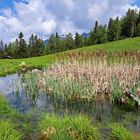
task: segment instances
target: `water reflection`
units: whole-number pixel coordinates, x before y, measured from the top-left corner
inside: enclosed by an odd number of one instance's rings
[[[14,89],[13,85],[14,87],[14,82],[18,80],[19,78],[17,74],[12,74],[14,75],[9,75],[5,77],[0,77],[0,92],[5,94],[6,95],[7,95],[13,92],[13,87]]]
[[[129,123],[129,127],[135,132],[140,132],[140,110],[125,110],[120,107],[111,105],[110,103],[105,101],[95,102],[83,102],[85,101],[77,102],[66,102],[59,100],[55,100],[50,96],[44,93],[40,93],[36,95],[35,99],[28,97],[23,90],[20,89],[18,95],[15,91],[15,87],[13,87],[13,85],[14,81],[18,81],[19,79],[18,75],[15,74],[10,76],[0,78],[0,91],[3,92],[6,97],[13,107],[14,107],[20,111],[26,113],[31,110],[34,109],[45,112],[54,113],[54,112],[60,115],[67,114],[75,114],[80,113],[85,114],[93,118],[93,120],[97,122],[98,123],[104,124],[110,122],[120,122],[128,125]]]

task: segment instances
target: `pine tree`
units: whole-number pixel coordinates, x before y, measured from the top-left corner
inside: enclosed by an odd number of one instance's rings
[[[45,45],[42,39],[38,38],[37,35],[32,34],[29,39],[29,46],[28,44],[29,50],[29,55],[30,57],[39,56],[43,55],[45,50]]]
[[[15,42],[13,43],[9,43],[6,49],[7,55],[14,57],[12,58],[17,58],[18,57],[16,53],[17,53],[16,49],[17,51],[17,47],[15,43]]]
[[[128,37],[134,37],[136,28],[136,24],[137,18],[138,16],[137,11],[132,9],[133,10],[129,9],[128,10],[127,14],[126,12],[126,17],[125,15],[122,21],[122,23],[121,30],[122,28],[121,33],[122,36],[127,38]]]
[[[4,56],[4,44],[1,40],[0,42],[0,58],[3,58]]]
[[[93,30],[90,32],[89,40],[90,44],[89,42],[90,45],[97,44],[97,38],[96,37],[98,36],[96,36],[98,28],[99,24],[98,26],[98,21],[95,21],[95,25]]]
[[[0,42],[0,51],[4,51],[4,44],[2,40]]]
[[[22,58],[27,57],[28,54],[27,53],[28,49],[27,51],[27,45],[25,39],[24,41],[24,36],[22,32],[20,32],[18,42],[16,39],[17,50],[17,54],[16,54],[18,58]]]
[[[94,31],[96,34],[98,27],[98,21],[96,19],[95,24]]]
[[[82,36],[77,32],[75,35],[75,47],[78,48],[85,46],[84,45]]]
[[[104,26],[100,25],[99,27],[98,25],[97,31],[95,35],[96,43],[99,44],[107,42],[107,34],[106,25]]]
[[[56,52],[55,48],[56,44],[56,36],[53,34],[52,34],[49,39],[48,41],[47,50],[46,49],[47,53],[47,54],[54,53]]]
[[[140,36],[140,10],[139,12],[136,24],[135,36]]]
[[[29,50],[29,56],[32,57],[36,56],[36,41],[37,41],[35,36],[36,35],[32,34],[29,39],[29,46],[28,44]]]
[[[107,35],[108,41],[114,41],[119,39],[120,37],[121,23],[119,20],[118,16],[117,18],[113,20],[111,17],[108,24]]]

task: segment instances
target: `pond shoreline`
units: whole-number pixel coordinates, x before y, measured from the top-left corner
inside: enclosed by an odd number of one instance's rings
[[[32,102],[32,100],[24,97],[24,93],[17,94],[13,93],[9,95],[11,96],[7,96],[8,101],[11,105],[13,107],[17,110],[21,111],[22,114],[27,115],[32,110],[37,110],[32,115],[33,119],[37,114],[38,118],[38,122],[40,117],[38,115],[38,113],[40,114],[44,113],[55,114],[59,116],[71,116],[81,114],[85,114],[91,119],[92,119],[94,126],[96,123],[96,126],[100,125],[102,126],[101,128],[99,127],[103,132],[100,134],[106,139],[108,136],[108,132],[111,132],[105,129],[109,126],[106,124],[113,122],[121,122],[130,129],[134,133],[137,135],[139,133],[140,129],[140,111],[139,109],[133,110],[125,110],[125,108],[114,105],[111,104],[111,103],[103,101],[90,103],[84,101],[80,102],[71,102],[68,104],[63,104],[59,101],[54,101],[53,98],[54,97],[50,98],[50,96],[45,96],[44,94],[40,94],[40,96],[38,96],[37,105],[40,105],[37,107],[38,106],[33,106],[33,104],[27,104]],[[24,109],[23,108],[24,106],[22,105],[26,105]],[[106,135],[106,130],[107,132],[107,134]],[[37,132],[36,135],[38,135]],[[14,74],[13,77],[15,76]]]

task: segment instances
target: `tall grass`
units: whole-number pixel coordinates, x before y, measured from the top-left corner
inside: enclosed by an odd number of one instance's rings
[[[8,121],[4,121],[0,120],[0,140],[20,140],[21,138],[21,134],[17,131],[15,129],[13,123],[12,123]]]
[[[39,124],[39,128],[41,132],[41,138],[45,140],[50,139],[52,140],[60,138],[59,140],[61,140],[65,138],[69,140],[69,139],[74,140],[99,140],[99,134],[97,128],[94,126],[93,125],[90,119],[84,116],[78,115],[80,116],[69,116],[59,117],[53,114],[54,115],[46,115],[44,116]]]
[[[58,55],[58,62],[40,73],[26,75],[24,80],[26,87],[26,91],[31,95],[38,95],[36,94],[31,94],[34,92],[44,92],[53,97],[57,100],[58,99],[64,101],[68,101],[72,100],[76,101],[83,100],[92,101],[98,99],[108,99],[113,103],[117,101],[124,103],[132,104],[131,100],[128,99],[131,94],[133,98],[134,96],[134,101],[133,105],[140,104],[140,98],[139,100],[140,94],[140,68],[139,52],[131,53],[132,52],[118,53],[119,52],[106,54],[106,52],[100,52],[96,53],[75,53],[67,54],[67,56],[63,56],[67,59],[61,59]],[[114,60],[109,59],[110,54]],[[114,55],[119,59],[114,59],[113,55]]]
[[[132,140],[132,133],[123,126],[122,124],[118,123],[113,123],[110,125],[111,131],[111,136],[113,140]]]
[[[15,112],[15,111],[5,99],[1,94],[0,96],[0,119],[1,117],[1,116],[5,116],[14,114]]]
[[[0,95],[0,140],[20,140],[24,138],[31,137],[32,135],[33,130],[36,128],[32,129],[31,120],[32,115],[28,114],[23,114],[18,111],[12,107],[2,95]]]

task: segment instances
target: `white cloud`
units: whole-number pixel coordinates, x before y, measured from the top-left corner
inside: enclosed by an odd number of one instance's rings
[[[26,40],[30,35],[32,33],[37,34],[42,37],[49,35],[56,32],[60,33],[65,34],[69,32],[75,33],[77,31],[81,32],[85,31],[89,31],[93,27],[95,20],[97,20],[101,23],[105,24],[111,16],[112,17],[121,16],[126,12],[128,8],[135,8],[139,9],[139,6],[132,4],[136,1],[134,0],[85,0],[50,0],[20,0],[22,1],[18,2],[13,1],[14,7],[14,9],[9,8],[5,9],[0,9],[0,40],[9,41],[15,39],[20,31],[24,33]]]
[[[74,0],[61,0],[61,1],[68,9],[73,10],[75,5]]]
[[[109,8],[109,4],[107,0],[103,0],[105,1],[102,1],[101,5],[100,3],[92,3],[94,4],[90,3],[89,5],[88,14],[87,12],[87,17],[90,19],[99,20],[97,19],[102,17],[100,16],[103,16],[104,13],[102,12],[105,11],[103,12],[107,11]]]

